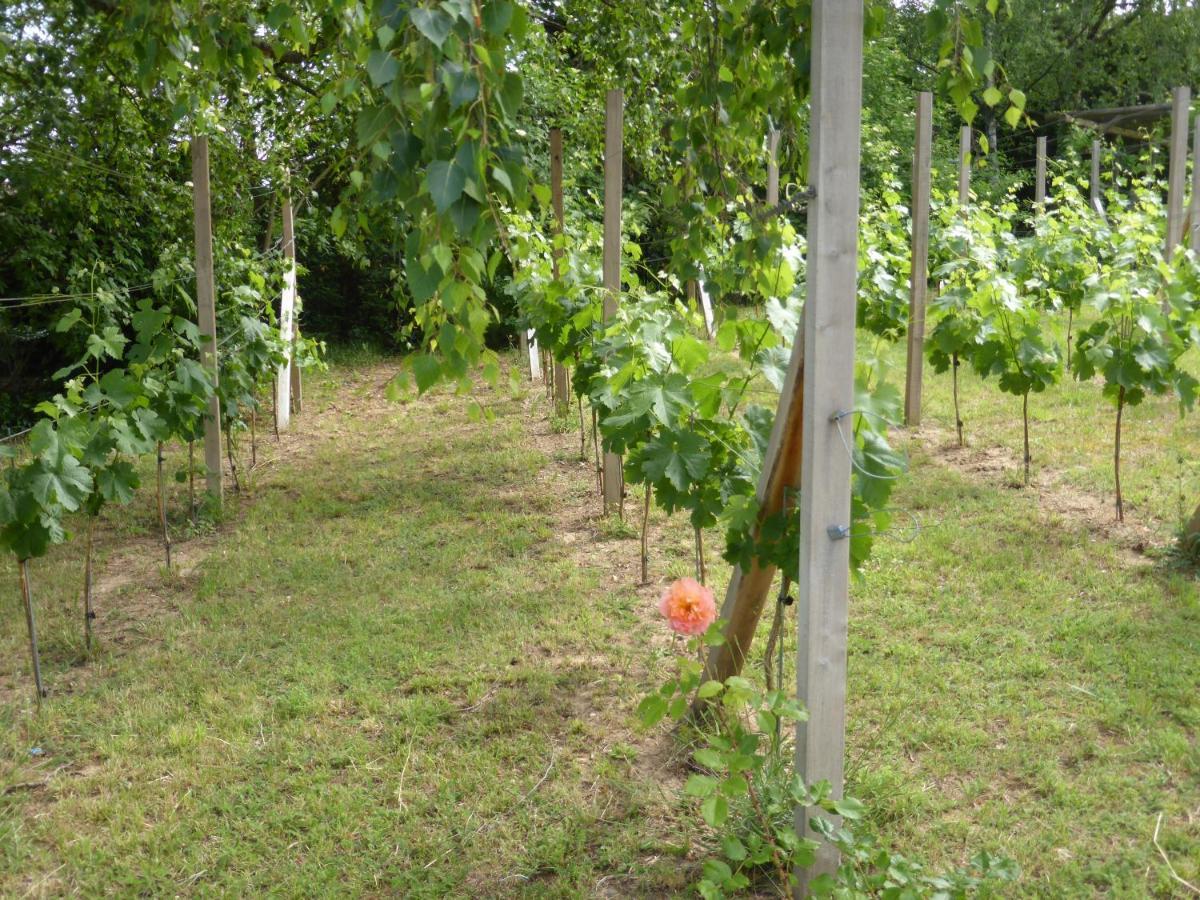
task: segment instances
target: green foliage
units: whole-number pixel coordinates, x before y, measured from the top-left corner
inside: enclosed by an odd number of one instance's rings
[[[796,835],[794,818],[796,808],[819,812],[811,817],[812,828],[844,854],[836,875],[815,878],[809,890],[816,897],[856,897],[885,896],[967,898],[1016,879],[1019,871],[1012,861],[979,853],[968,868],[932,875],[919,863],[886,850],[864,832],[864,805],[852,798],[834,797],[827,782],[807,786],[794,770],[786,731],[807,718],[807,712],[782,690],[761,690],[745,676],[731,676],[723,681],[703,680],[703,668],[695,658],[701,648],[723,642],[723,623],[716,621],[702,637],[689,640],[688,654],[677,661],[677,675],[642,700],[637,712],[644,727],[650,728],[666,718],[685,720],[697,699],[708,701],[703,712],[690,717],[693,769],[683,791],[698,802],[700,815],[713,832],[714,853],[705,861],[696,890],[704,898],[720,898],[767,883],[782,894],[789,893],[798,871],[814,864],[818,842]]]
[[[129,293],[101,288],[87,293],[59,317],[54,330],[66,336],[78,335],[79,358],[55,374],[66,379],[60,392],[36,407],[42,417],[29,436],[30,460],[6,469],[0,491],[0,544],[22,559],[44,555],[51,545],[67,540],[62,517],[81,508],[94,517],[106,502],[128,503],[140,484],[133,462],[167,440],[193,441],[200,437],[214,383],[210,373],[199,361],[202,345],[190,296],[176,289],[175,273],[186,266],[175,247],[166,248],[154,281],[159,290],[133,304]],[[259,393],[271,382],[284,358],[284,347],[273,318],[272,303],[282,284],[282,260],[230,246],[222,253],[224,282],[241,281],[220,298],[218,323],[220,372],[218,394],[224,428],[236,428],[257,405]],[[311,360],[315,349],[311,343],[303,346],[304,362]]]
[[[1123,407],[1140,404],[1145,396],[1173,393],[1179,398],[1181,414],[1193,408],[1198,388],[1197,380],[1178,364],[1181,357],[1197,342],[1200,286],[1195,256],[1182,249],[1169,260],[1162,259],[1162,185],[1153,177],[1117,173],[1122,190],[1110,192],[1107,221],[1088,207],[1075,184],[1057,177],[1053,198],[1032,217],[1032,234],[1019,239],[1014,236],[1015,203],[977,203],[963,208],[940,202],[931,239],[932,272],[942,289],[931,305],[934,322],[926,352],[938,373],[967,361],[982,377],[997,376],[1001,391],[1022,397],[1026,440],[1026,475],[1028,480],[1029,434],[1028,398],[1059,382],[1063,373],[1064,353],[1050,337],[1047,318],[1066,312],[1069,320],[1087,311],[1087,322],[1076,335],[1070,361],[1076,378],[1085,382],[1102,375],[1104,395],[1117,405],[1115,472],[1120,517],[1120,426]]]
[[[860,215],[858,324],[872,333],[892,341],[898,341],[907,333],[910,298],[911,250],[911,229],[909,211],[901,203],[899,185],[893,183],[884,187],[876,199],[871,195],[865,201]]]
[[[1076,378],[1089,380],[1098,374],[1104,377],[1104,394],[1115,403],[1120,393],[1123,404],[1137,405],[1148,395],[1161,395],[1173,390],[1179,395],[1182,411],[1193,407],[1197,386],[1194,378],[1176,364],[1180,358],[1200,337],[1200,278],[1195,257],[1181,250],[1168,261],[1161,259],[1160,206],[1151,184],[1140,187],[1131,203],[1110,206],[1111,228],[1102,229],[1095,240],[1108,248],[1097,271],[1086,279],[1087,301],[1097,314],[1095,321],[1080,332],[1073,359]]]

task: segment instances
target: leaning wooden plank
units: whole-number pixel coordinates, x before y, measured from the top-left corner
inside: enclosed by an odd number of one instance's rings
[[[762,523],[783,510],[794,497],[800,485],[803,391],[803,334],[797,333],[757,488],[759,515],[753,535],[756,540],[760,537]],[[773,565],[759,565],[756,560],[747,571],[735,566],[720,616],[725,623],[725,644],[711,649],[706,659],[706,679],[722,680],[741,671],[751,646],[777,570]]]

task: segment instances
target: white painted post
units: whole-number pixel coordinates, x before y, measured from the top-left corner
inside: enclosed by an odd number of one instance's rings
[[[1098,212],[1102,212],[1102,196],[1100,180],[1101,154],[1101,140],[1093,140],[1091,147],[1090,199],[1092,207]]]
[[[621,228],[623,177],[623,90],[616,89],[607,91],[606,102],[604,175],[603,283],[604,288],[603,317],[606,321],[616,316],[621,288]],[[605,451],[603,464],[605,512],[614,506],[620,508],[624,490],[622,460],[619,455]]]
[[[198,326],[201,337],[201,364],[206,368],[215,389],[218,383],[218,366],[209,168],[208,136],[193,136],[191,147],[194,214],[196,288],[197,292]],[[206,488],[213,502],[219,506],[223,501],[220,406],[215,390],[209,400],[204,422],[204,452],[206,472]]]
[[[958,197],[959,205],[968,205],[970,197],[970,166],[972,131],[970,126],[962,126],[960,134]]]
[[[863,0],[813,0],[809,182],[816,194],[809,208],[808,298],[804,311],[803,331],[805,368],[801,474],[797,694],[810,716],[796,727],[796,771],[807,785],[827,780],[836,799],[843,793],[851,492],[851,460],[844,442],[852,440],[856,319],[857,240],[859,207],[863,29]],[[835,873],[839,857],[834,847],[822,841],[813,868],[799,872],[797,896],[805,896],[813,877]],[[798,809],[797,830],[801,837],[816,836],[810,824],[816,809]]]
[[[932,92],[921,92],[918,96],[912,182],[912,228],[910,288],[910,310],[908,336],[905,411],[905,424],[911,427],[920,425],[926,304],[928,288],[929,225],[931,194]]]
[[[703,269],[701,269],[699,278],[697,284],[699,299],[705,323],[706,335],[711,340],[715,335],[715,326],[714,313],[710,297],[705,284]]]
[[[769,133],[767,141],[768,161],[766,195],[766,203],[768,207],[773,208],[778,206],[780,198],[779,179],[778,151],[780,140],[780,131],[772,129]]]
[[[1035,202],[1040,205],[1045,203],[1046,195],[1047,173],[1047,137],[1042,136],[1037,138],[1036,149],[1036,173]]]
[[[542,378],[540,355],[539,346],[536,339],[536,333],[534,329],[528,329],[526,333],[526,342],[530,371],[531,379],[537,380]]]
[[[287,263],[280,305],[280,335],[285,347],[285,359],[277,371],[275,390],[275,408],[277,412],[277,426],[279,431],[286,431],[290,425],[291,403],[291,372],[293,356],[293,320],[296,291],[296,273],[293,210],[290,194],[285,194],[282,204],[282,231],[283,253]]]
[[[1188,148],[1188,121],[1191,93],[1190,87],[1178,87],[1173,90],[1168,182],[1167,235],[1164,255],[1170,258],[1183,240],[1183,206]]]

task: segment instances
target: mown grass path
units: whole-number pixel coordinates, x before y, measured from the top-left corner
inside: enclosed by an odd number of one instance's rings
[[[663,582],[692,571],[686,526],[655,519],[650,586],[638,588],[638,547],[633,531],[599,521],[590,464],[579,462],[578,433],[551,429],[540,394],[482,393],[496,421],[469,423],[465,399],[442,392],[402,405],[383,398],[392,363],[337,366],[307,385],[308,411],[279,445],[264,439],[248,490],[218,529],[178,544],[179,572],[163,572],[148,491],[129,509],[110,512],[101,534],[100,649],[83,664],[78,617],[81,549],[76,541],[34,567],[51,701],[34,715],[12,565],[0,567],[0,893],[7,895],[668,896],[684,892],[707,839],[678,790],[686,773],[671,738],[632,728],[634,705],[666,667],[672,647],[652,608]],[[1162,812],[1160,842],[1183,878],[1200,878],[1200,610],[1195,581],[1035,492],[1012,489],[1006,476],[946,450],[935,426],[912,443],[913,467],[895,503],[922,516],[916,540],[882,540],[852,603],[849,763],[851,789],[871,804],[873,826],[903,851],[938,864],[960,862],[981,847],[1014,856],[1027,873],[1014,894],[1168,896],[1175,890],[1150,836]],[[712,582],[720,591],[728,570],[712,558]]]

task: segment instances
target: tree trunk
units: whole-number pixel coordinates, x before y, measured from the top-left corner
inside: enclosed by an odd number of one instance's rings
[[[194,455],[195,443],[193,439],[188,442],[188,474],[189,496],[189,515],[194,525],[196,520],[195,482],[194,478],[195,472]]]
[[[1066,339],[1066,371],[1071,373],[1071,349],[1073,321],[1073,309],[1068,309],[1068,327]]]
[[[32,666],[33,670],[37,703],[40,709],[42,700],[46,695],[43,685],[41,673],[36,626],[28,569],[28,559],[19,560],[19,579],[26,616],[30,645]]]
[[[600,457],[598,435],[598,427],[597,414],[594,408],[592,410],[592,434],[595,462],[599,493],[603,498],[604,492],[604,475],[603,468]]]
[[[86,541],[85,561],[84,596],[84,615],[85,649],[90,652],[92,645],[92,622],[95,616],[92,607],[94,529],[97,516],[92,514],[89,518]]]
[[[1121,429],[1125,396],[1125,387],[1120,385],[1118,393],[1117,413],[1115,429],[1114,450],[1114,469],[1116,516],[1118,522],[1124,522],[1123,505],[1123,499],[1121,486],[1120,471]]]
[[[163,444],[160,440],[157,446],[157,490],[158,512],[165,552],[166,564],[168,571],[171,567],[171,543],[165,509],[164,464]]]
[[[1029,433],[1029,418],[1028,407],[1029,393],[1028,391],[1023,394],[1023,418],[1024,440],[1024,455],[1023,459],[1024,467],[1024,483],[1027,488],[1030,483],[1030,467],[1031,459]]]
[[[578,403],[579,419],[581,446],[579,459],[582,462],[586,460],[586,436],[583,411],[582,406],[582,396],[578,396]]]
[[[775,676],[776,672],[774,662],[776,645],[780,639],[784,620],[784,607],[790,584],[789,578],[785,575],[782,580],[781,588],[777,601],[773,620],[763,657],[765,682],[768,691],[774,690],[782,682],[782,672],[777,680]]]
[[[652,488],[648,482],[645,487],[645,497],[641,538],[641,585],[649,584],[648,569],[648,532],[652,495]]]
[[[958,378],[959,360],[957,353],[952,354],[952,376],[954,409],[955,415],[958,446],[961,448],[965,446],[963,423],[960,412],[959,403]]]
[[[235,491],[240,493],[241,489],[233,446],[232,433],[232,420],[229,427],[226,430],[227,456],[229,463]]]

